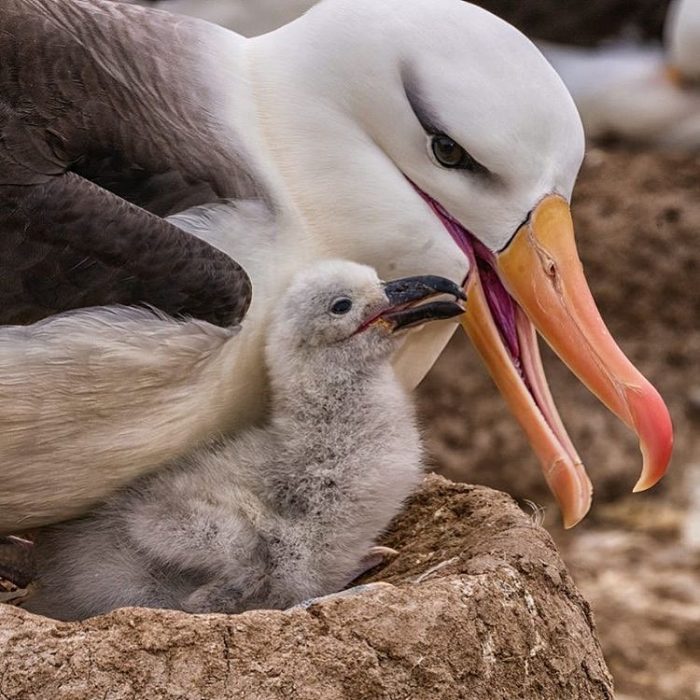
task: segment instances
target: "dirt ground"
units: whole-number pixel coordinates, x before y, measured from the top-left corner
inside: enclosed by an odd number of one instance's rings
[[[545,522],[557,541],[577,583],[592,605],[606,656],[621,700],[686,700],[700,697],[700,160],[696,156],[594,148],[589,151],[575,194],[573,206],[579,248],[594,296],[611,331],[630,358],[659,389],[670,407],[675,427],[675,452],[668,475],[654,490],[633,496],[630,492],[642,462],[634,439],[549,352],[545,358],[549,379],[565,421],[591,475],[596,490],[592,512],[584,523],[568,533],[560,529],[557,512],[531,451],[465,338],[456,336],[418,392],[434,465],[454,479],[489,485],[545,507]]]
[[[0,697],[6,700],[70,700],[100,698],[115,700],[235,699],[258,700],[399,700],[518,700],[613,700],[612,685],[592,624],[589,605],[578,592],[549,535],[504,494],[483,487],[458,485],[431,474],[386,535],[384,543],[400,550],[396,557],[364,580],[383,582],[345,595],[321,598],[284,611],[258,610],[236,615],[191,615],[169,611],[126,609],[78,623],[61,623],[31,615],[18,608],[0,605]]]

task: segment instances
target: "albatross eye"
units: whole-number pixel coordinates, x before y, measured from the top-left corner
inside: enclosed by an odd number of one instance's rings
[[[330,308],[331,313],[335,315],[343,315],[347,313],[351,310],[352,306],[352,300],[347,297],[339,297],[332,302]]]
[[[462,169],[472,171],[479,171],[483,168],[466,150],[450,137],[446,135],[436,135],[432,137],[431,146],[433,153],[438,162],[446,168],[457,169]]]

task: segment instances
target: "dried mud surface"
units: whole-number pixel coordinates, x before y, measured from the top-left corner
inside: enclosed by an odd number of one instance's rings
[[[547,532],[521,511],[509,496],[485,488],[453,484],[437,476],[430,476],[384,541],[401,551],[398,557],[365,580],[387,582],[381,588],[355,596],[326,600],[287,611],[257,611],[235,616],[193,616],[175,612],[126,609],[81,623],[59,623],[31,615],[18,608],[0,605],[0,696],[5,700],[58,700],[159,698],[273,700],[277,698],[374,700],[402,698],[440,699],[612,699],[612,685],[594,632],[588,604],[577,591]]]
[[[584,523],[566,534],[559,529],[557,512],[532,453],[465,338],[456,336],[418,392],[434,465],[452,478],[491,486],[546,507],[546,521],[585,596],[590,600],[620,699],[627,700],[686,700],[700,697],[700,377],[700,161],[694,156],[620,150],[591,149],[575,191],[573,209],[580,252],[594,296],[612,333],[628,356],[660,390],[671,410],[675,428],[675,452],[669,472],[661,484],[645,494],[630,495],[642,462],[634,439],[549,352],[544,354],[547,373],[565,423],[591,474],[595,489],[593,511]]]

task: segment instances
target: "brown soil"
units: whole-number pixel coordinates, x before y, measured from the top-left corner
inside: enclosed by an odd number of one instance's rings
[[[548,534],[505,495],[485,488],[455,485],[432,475],[394,526],[384,543],[401,550],[398,557],[368,580],[380,579],[387,584],[359,595],[328,599],[286,611],[257,611],[234,616],[193,616],[182,613],[126,609],[82,623],[60,623],[33,616],[17,608],[0,605],[0,696],[5,700],[80,700],[99,697],[117,700],[173,698],[271,700],[288,697],[300,700],[372,700],[413,698],[443,700],[551,699],[612,700],[612,686],[593,628],[589,606],[576,589]]]
[[[434,463],[452,478],[489,485],[546,506],[548,523],[597,618],[604,648],[621,697],[653,700],[700,698],[700,525],[689,522],[694,509],[700,510],[700,201],[700,164],[695,156],[593,149],[589,154],[576,190],[573,207],[580,252],[592,289],[610,329],[628,356],[660,390],[671,410],[676,431],[676,447],[670,470],[664,482],[646,494],[629,495],[642,462],[635,441],[627,430],[603,408],[551,354],[545,358],[551,385],[575,444],[588,467],[596,489],[593,509],[588,519],[571,533],[560,532],[557,513],[532,453],[464,337],[455,338],[419,391],[420,401]]]

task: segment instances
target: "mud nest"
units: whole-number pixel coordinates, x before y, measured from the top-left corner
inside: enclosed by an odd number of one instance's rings
[[[365,579],[387,584],[362,594],[332,599],[285,611],[258,611],[237,615],[193,616],[178,612],[126,609],[80,623],[61,623],[34,616],[16,607],[0,606],[0,695],[5,700],[108,698],[112,700],[173,698],[273,700],[292,697],[304,700],[423,698],[457,699],[534,698],[541,700],[568,698],[613,698],[611,683],[596,637],[588,606],[577,590],[548,535],[506,495],[486,488],[452,484],[438,476],[430,476],[383,541],[401,554],[382,570],[373,572]]]

